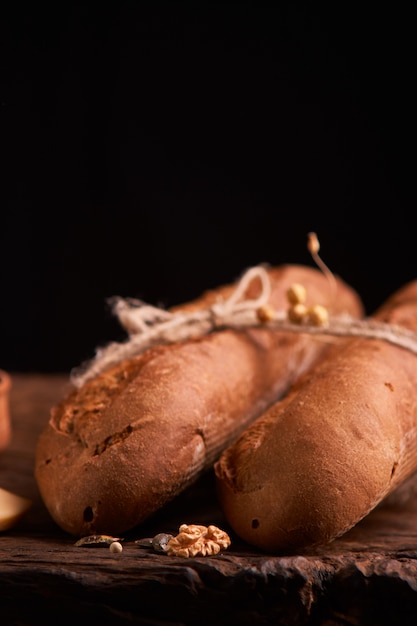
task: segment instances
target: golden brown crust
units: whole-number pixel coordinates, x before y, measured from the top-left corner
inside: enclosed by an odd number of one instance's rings
[[[238,441],[223,453],[215,468],[219,498],[229,523],[240,537],[263,550],[277,552],[291,552],[331,541],[348,530],[367,514],[417,468],[417,356],[412,352],[376,339],[344,339],[344,345],[332,350],[300,384],[282,401],[272,406],[245,431]],[[398,291],[375,315],[375,319],[417,331],[417,281]]]
[[[3,370],[0,370],[0,451],[8,447],[11,437],[11,431],[10,408],[9,404],[10,402],[10,397],[11,379],[8,373]]]
[[[311,337],[258,328],[245,331],[226,330],[185,342],[149,349],[142,355],[123,362],[84,384],[79,390],[75,389],[52,410],[49,423],[39,438],[36,453],[35,474],[42,498],[55,521],[67,532],[79,536],[97,533],[119,535],[141,523],[190,484],[217,459],[221,451],[236,439],[243,429],[285,391],[289,385],[327,349],[328,344]],[[286,290],[294,281],[306,284],[311,302],[329,303],[330,292],[328,280],[317,270],[301,266],[284,266],[269,270],[272,287],[271,303],[278,309],[286,308]],[[333,311],[358,316],[362,315],[362,305],[356,293],[339,279],[339,290]],[[202,298],[181,308],[206,307],[221,295],[227,296],[234,287],[229,286],[205,294]]]

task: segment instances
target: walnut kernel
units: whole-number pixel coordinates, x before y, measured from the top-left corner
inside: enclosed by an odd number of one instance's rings
[[[223,549],[229,547],[231,542],[230,538],[226,532],[213,525],[206,526],[191,524],[182,524],[179,529],[179,534],[170,539],[166,547],[166,553],[171,556],[191,557],[200,556],[209,556],[217,554]]]

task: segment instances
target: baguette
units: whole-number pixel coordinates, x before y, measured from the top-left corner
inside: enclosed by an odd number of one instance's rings
[[[274,404],[243,433],[234,444],[228,447],[215,465],[215,479],[220,504],[231,527],[240,538],[261,550],[276,553],[295,552],[327,544],[353,527],[417,469],[417,354],[413,351],[384,340],[359,337],[346,339],[330,350],[320,363],[290,390],[284,399]],[[370,320],[417,333],[417,281],[405,285],[388,299]]]
[[[100,533],[121,535],[143,522],[196,480],[206,470],[211,467],[223,449],[234,441],[247,425],[277,399],[300,374],[313,365],[330,344],[307,335],[286,333],[264,327],[243,330],[223,329],[197,338],[149,348],[142,354],[126,359],[98,374],[78,388],[72,388],[51,411],[50,419],[36,444],[35,476],[43,502],[54,520],[65,531],[77,537]],[[363,315],[363,305],[357,293],[340,279],[336,279],[337,293],[332,307],[331,285],[323,273],[307,266],[288,265],[266,270],[271,287],[270,304],[278,310],[287,308],[286,292],[294,282],[306,286],[309,302],[329,305],[335,314]],[[176,309],[180,311],[202,310],[233,294],[235,286],[229,285],[206,293],[197,300]],[[261,288],[259,277],[248,286],[246,297],[256,298]]]
[[[3,370],[0,370],[0,451],[6,449],[9,445],[12,433],[11,431],[10,408],[9,404],[10,402],[11,379],[8,373]]]

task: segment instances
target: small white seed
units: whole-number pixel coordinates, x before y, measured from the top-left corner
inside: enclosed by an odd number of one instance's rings
[[[116,554],[120,553],[123,551],[123,547],[121,543],[117,541],[115,541],[111,543],[109,547],[110,552]]]

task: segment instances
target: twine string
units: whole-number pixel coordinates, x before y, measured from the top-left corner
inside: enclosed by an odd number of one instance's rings
[[[417,334],[403,327],[376,321],[369,318],[358,320],[348,316],[330,317],[327,325],[321,326],[304,323],[295,323],[288,320],[287,311],[278,311],[266,322],[260,320],[257,313],[260,307],[268,303],[271,293],[271,286],[268,274],[263,266],[257,266],[247,269],[229,298],[215,303],[209,308],[190,312],[180,311],[174,313],[147,304],[139,300],[116,297],[111,299],[113,311],[128,334],[128,339],[120,343],[114,342],[96,350],[95,357],[88,362],[73,370],[71,374],[71,382],[77,387],[81,387],[85,382],[121,361],[138,355],[154,346],[179,342],[203,336],[217,330],[229,328],[239,330],[257,327],[263,327],[281,331],[321,336],[347,337],[351,336],[380,339],[408,350],[417,354]],[[260,279],[261,289],[259,295],[253,298],[245,296],[248,288],[255,279]]]
[[[190,312],[180,312],[172,313],[163,309],[149,305],[137,299],[114,297],[109,301],[123,328],[127,331],[130,339],[121,343],[112,343],[96,350],[95,357],[89,362],[73,370],[71,377],[72,383],[78,387],[111,366],[123,360],[140,354],[150,347],[183,341],[205,335],[217,328],[250,326],[255,322],[257,309],[268,302],[271,292],[271,285],[267,272],[263,266],[257,266],[247,269],[229,298],[217,302],[209,308]],[[257,298],[248,298],[244,296],[251,283],[256,279],[260,279],[261,289]]]

